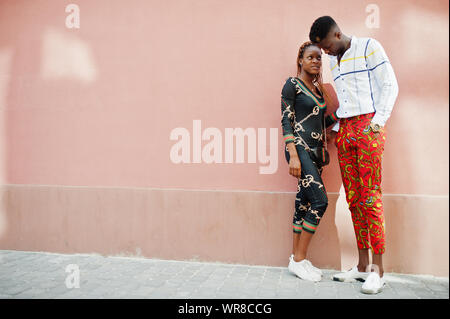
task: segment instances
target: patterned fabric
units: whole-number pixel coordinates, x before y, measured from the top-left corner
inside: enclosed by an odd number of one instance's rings
[[[287,146],[288,143],[294,143],[298,154],[301,165],[301,176],[298,180],[298,182],[293,221],[293,231],[299,233],[304,230],[311,233],[315,233],[319,223],[328,205],[328,201],[325,189],[321,177],[322,169],[316,165],[311,158],[308,150],[319,145],[323,144],[323,125],[326,108],[327,107],[322,96],[319,97],[312,93],[300,79],[294,77],[287,79],[282,91],[281,102],[281,107],[282,117],[281,121],[285,146],[285,156],[288,163],[290,158]],[[337,115],[333,114],[325,118],[325,125],[329,126],[337,121]]]
[[[321,177],[322,171],[312,160],[308,152],[300,145],[296,147],[301,165],[301,176],[298,180],[296,199],[295,199],[293,223],[293,231],[298,234],[304,230],[310,233],[315,233],[320,221],[324,214],[328,205],[328,200],[325,188]],[[285,151],[286,160],[289,163],[290,156],[288,151]]]
[[[376,113],[372,120],[374,123],[384,126],[391,114],[396,99],[398,94],[398,85],[396,77],[387,55],[382,46],[377,40],[370,38],[359,38],[352,36],[350,48],[346,50],[340,61],[338,66],[337,56],[329,56],[331,72],[336,86],[336,91],[339,102],[339,107],[336,112],[339,118],[347,118],[363,114]],[[337,131],[339,123],[332,129]]]
[[[281,98],[281,122],[283,137],[285,144],[293,142],[297,145],[301,145],[306,149],[312,148],[322,144],[323,130],[323,122],[326,110],[326,105],[323,97],[318,97],[310,91],[300,79],[292,77],[287,79],[282,91]],[[325,125],[328,127],[336,122],[338,119],[335,113],[325,117]]]
[[[340,119],[340,128],[335,141],[338,151],[338,155],[341,174],[346,194],[346,198],[352,215],[352,219],[359,249],[371,248],[375,254],[383,254],[385,251],[385,224],[383,210],[381,183],[381,166],[385,140],[385,133],[383,128],[377,136],[369,127],[374,113],[342,119]]]

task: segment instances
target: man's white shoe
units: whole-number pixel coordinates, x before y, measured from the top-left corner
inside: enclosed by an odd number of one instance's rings
[[[306,260],[303,260],[299,262],[295,262],[293,258],[290,258],[288,269],[291,273],[295,274],[298,277],[302,279],[310,281],[317,282],[321,280],[321,276],[314,272],[310,270]]]
[[[333,276],[333,280],[343,282],[354,282],[357,280],[364,280],[368,277],[369,273],[365,272],[359,272],[357,266],[356,266],[351,269],[351,270],[344,272],[336,274]]]
[[[384,278],[380,277],[378,273],[376,272],[371,272],[362,286],[361,292],[362,292],[366,294],[376,294],[380,292],[385,284]]]

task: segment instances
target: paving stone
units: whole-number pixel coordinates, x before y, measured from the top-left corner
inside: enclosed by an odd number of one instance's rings
[[[434,299],[449,299],[449,294],[448,290],[447,292],[442,292],[436,291],[438,292],[435,292],[433,297],[431,298]]]
[[[449,292],[449,288],[448,284],[446,285],[435,283],[427,283],[425,284],[428,289],[434,292],[442,292],[447,293]]]
[[[184,290],[178,290],[171,296],[174,298],[178,298],[180,299],[187,298],[194,293],[194,291]]]
[[[9,295],[16,295],[32,288],[28,285],[30,284],[24,284],[22,285],[18,285],[12,286],[2,289],[2,293]]]
[[[411,289],[413,294],[418,298],[421,299],[432,299],[433,295],[432,291],[428,289],[420,287],[419,288],[415,288]]]
[[[303,297],[295,292],[291,293],[277,293],[276,299],[303,299]]]
[[[46,293],[46,289],[32,288],[15,295],[14,298],[19,299],[32,299],[39,298],[37,299],[43,298],[43,297]]]
[[[324,298],[353,299],[419,299],[449,299],[449,278],[396,274],[386,274],[387,285],[379,295],[365,295],[360,292],[362,283],[340,283],[332,281],[332,277],[337,271],[323,269],[324,275],[322,282],[315,283],[304,281],[289,273],[286,267],[269,267],[190,262],[167,261],[154,259],[119,257],[107,257],[96,255],[73,255],[12,251],[0,251],[0,298],[46,298],[50,299],[69,298],[81,299],[88,298],[118,298],[122,299],[135,298],[189,298],[210,299],[215,298],[236,299],[240,298],[259,299],[273,298],[288,299],[317,299]],[[80,270],[80,288],[68,289],[64,284],[69,273],[65,271],[68,264],[77,264]]]
[[[224,292],[218,291],[216,294],[216,298],[221,299],[234,299],[238,298],[238,294],[235,292]]]
[[[72,289],[67,289],[67,291],[55,297],[55,299],[79,299],[83,297],[86,297],[86,294],[81,291],[80,289],[74,288]]]
[[[277,292],[276,291],[272,289],[268,289],[264,288],[265,289],[258,289],[257,294],[258,297],[263,298],[275,298],[277,296]]]
[[[215,297],[215,293],[201,292],[194,292],[190,297],[190,298],[195,299],[214,299]],[[170,295],[169,298],[171,297]]]

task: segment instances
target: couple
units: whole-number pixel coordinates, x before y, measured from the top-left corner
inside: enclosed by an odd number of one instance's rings
[[[354,227],[359,255],[359,263],[349,271],[337,274],[332,278],[338,281],[347,282],[365,279],[362,289],[362,293],[379,293],[384,286],[382,256],[385,251],[384,224],[381,184],[381,163],[385,140],[384,126],[389,117],[398,94],[398,88],[396,78],[383,47],[375,39],[350,37],[343,34],[334,20],[327,15],[317,19],[312,25],[309,36],[311,41],[301,45],[297,59],[297,77],[288,78],[282,90],[281,104],[282,118],[281,122],[285,144],[285,154],[289,167],[289,173],[298,179],[298,189],[295,201],[295,211],[293,221],[293,253],[289,260],[288,270],[304,280],[321,281],[322,271],[315,267],[306,258],[308,246],[326,210],[328,203],[327,195],[321,178],[324,162],[320,155],[326,143],[326,128],[334,124],[330,140],[335,140],[342,179]],[[339,107],[336,112],[325,117],[327,95],[321,79],[322,50],[330,56],[330,65],[337,92]],[[373,253],[373,267],[369,267],[369,247]]]

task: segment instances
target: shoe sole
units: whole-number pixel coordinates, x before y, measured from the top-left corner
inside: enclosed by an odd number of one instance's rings
[[[363,282],[364,284],[365,280],[364,278],[358,278],[344,279],[340,279],[336,277],[332,277],[333,281],[344,282],[350,283],[358,281],[361,282]]]
[[[371,290],[361,289],[361,292],[365,294],[377,294],[381,292],[382,290],[382,288],[380,288],[376,290]]]
[[[361,288],[361,292],[365,294],[376,294],[380,293],[385,285],[384,283],[382,287],[375,290],[372,290]]]
[[[296,274],[296,273],[289,268],[289,265],[288,267],[288,271],[293,275],[299,278],[300,279],[307,281],[314,282],[318,282],[322,280],[322,275],[318,274],[320,276],[320,279],[316,281],[316,280],[305,279]],[[314,272],[315,273],[317,274],[318,273]]]
[[[319,279],[321,280],[314,280],[302,278],[302,277],[298,275],[294,272],[288,269],[290,273],[300,279],[311,282],[318,282],[322,280],[322,278]]]
[[[323,273],[320,272],[313,269],[312,271],[316,274],[320,276],[321,277],[323,277]]]

